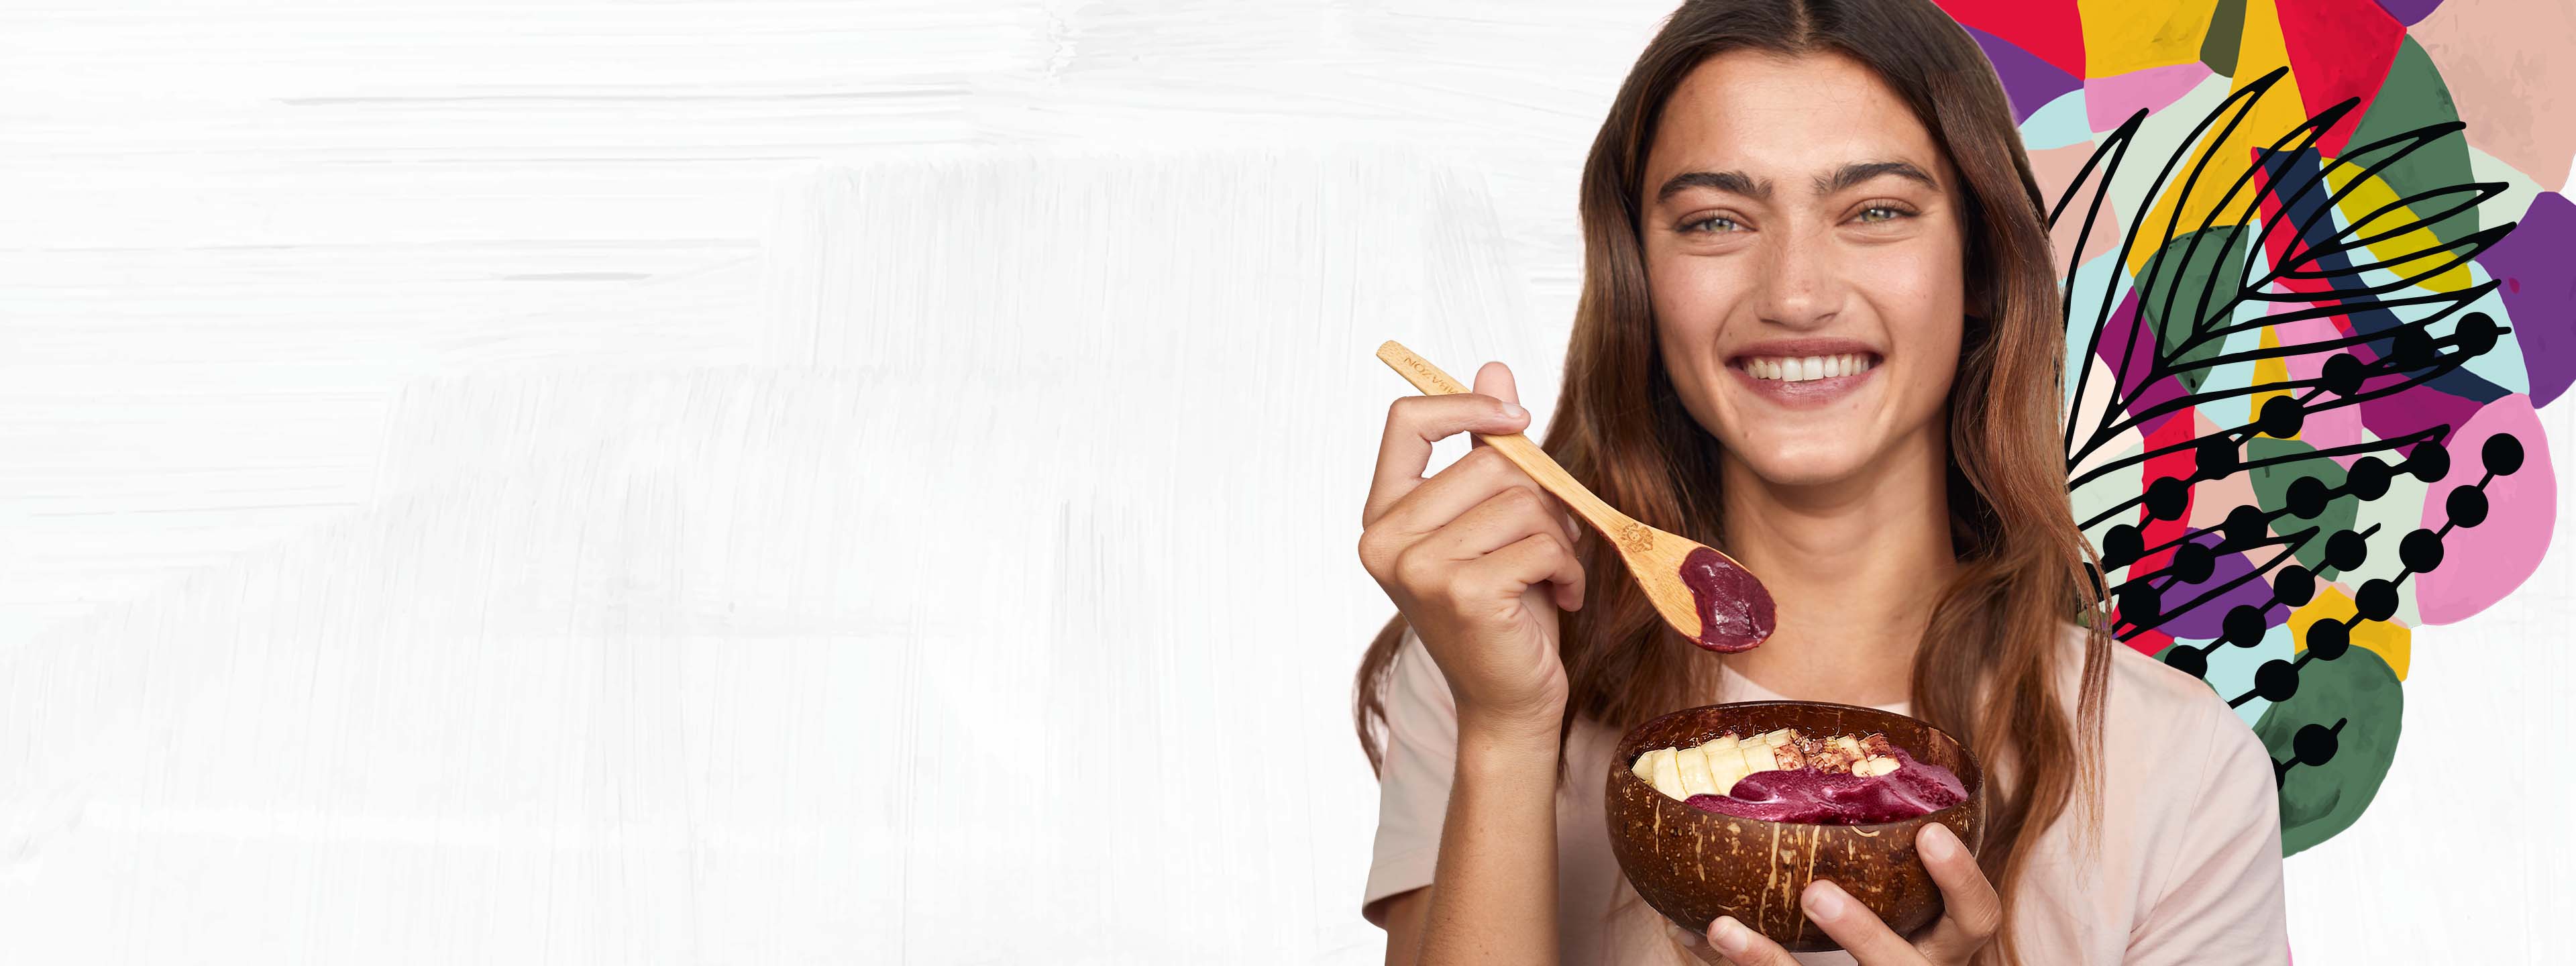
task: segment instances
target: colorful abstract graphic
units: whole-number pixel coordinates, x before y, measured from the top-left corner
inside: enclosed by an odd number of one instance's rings
[[[2559,0],[2210,0],[2038,2],[1942,0],[1999,67],[2041,183],[2058,200],[2051,224],[2067,292],[2069,485],[2078,519],[2100,554],[2119,641],[2209,681],[2262,737],[2276,759],[2286,853],[2311,847],[2350,826],[2374,797],[2395,748],[2415,638],[2492,606],[2531,575],[2548,547],[2557,485],[2537,412],[2576,383],[2576,208],[2563,193],[2576,138],[2561,101],[2576,91],[2576,7]]]

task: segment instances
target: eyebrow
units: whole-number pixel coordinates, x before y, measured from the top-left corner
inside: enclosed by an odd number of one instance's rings
[[[1756,180],[1742,171],[1687,171],[1675,175],[1662,184],[1656,196],[1659,203],[1683,191],[1693,188],[1710,188],[1767,201],[1773,196],[1773,183],[1767,180]],[[1834,194],[1882,175],[1892,175],[1908,179],[1937,191],[1939,186],[1930,175],[1911,163],[1900,161],[1852,162],[1814,180],[1814,192],[1819,196]]]

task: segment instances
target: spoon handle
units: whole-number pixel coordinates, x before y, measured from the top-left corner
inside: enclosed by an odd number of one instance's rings
[[[1607,536],[1617,539],[1626,527],[1636,526],[1635,521],[1608,505],[1568,473],[1536,443],[1520,432],[1502,435],[1475,434],[1534,479],[1542,488],[1557,496]],[[1378,350],[1376,355],[1425,395],[1463,394],[1471,390],[1396,341],[1388,340]]]

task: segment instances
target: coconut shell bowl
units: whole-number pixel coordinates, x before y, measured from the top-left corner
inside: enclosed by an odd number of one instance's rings
[[[1927,822],[1944,823],[1973,851],[1982,844],[1982,770],[1972,754],[1950,735],[1918,719],[1866,707],[1809,701],[1767,701],[1705,706],[1679,711],[1645,723],[1625,734],[1609,766],[1606,806],[1610,843],[1625,877],[1648,904],[1685,930],[1701,933],[1718,916],[1730,916],[1792,951],[1833,950],[1839,946],[1805,917],[1800,899],[1809,882],[1823,878],[1840,886],[1900,935],[1910,936],[1938,921],[1943,909],[1939,890],[1916,851],[1916,836]],[[1947,767],[1958,776],[1968,795],[1958,804],[1911,819],[1875,824],[1833,825],[1779,823],[1709,813],[1667,796],[1633,773],[1630,766],[1646,751],[1709,742],[1729,732],[1750,735],[1791,727],[1806,735],[1882,735],[1921,762]]]

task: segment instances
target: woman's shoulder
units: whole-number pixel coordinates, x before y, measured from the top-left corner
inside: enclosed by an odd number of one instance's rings
[[[2106,642],[2111,695],[2142,710],[2170,715],[2225,710],[2225,704],[2204,680],[2173,667],[2115,638]],[[2083,653],[2092,646],[2089,630],[2078,625],[2066,624],[2063,638],[2069,657],[2065,663],[2070,686],[2080,680]]]
[[[2118,640],[2110,640],[2105,648],[2108,671],[2103,707],[2103,753],[2111,768],[2149,767],[2171,776],[2170,766],[2193,766],[2182,775],[2232,766],[2244,771],[2248,760],[2270,761],[2260,741],[2226,701],[2199,677],[2183,672]],[[2063,673],[2070,714],[2074,711],[2085,651],[2092,646],[2087,629],[2068,624],[2065,637],[2069,656]]]

